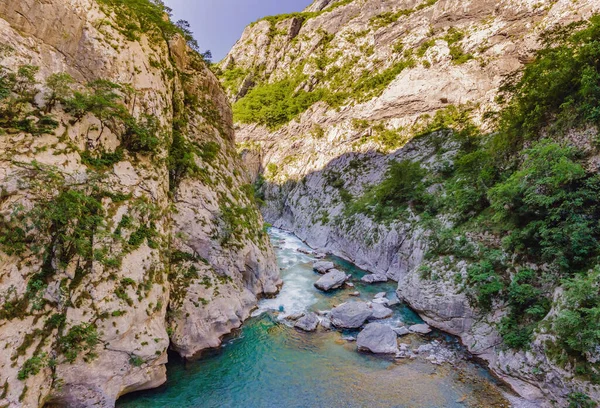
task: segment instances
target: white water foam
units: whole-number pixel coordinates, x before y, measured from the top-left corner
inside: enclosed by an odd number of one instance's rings
[[[283,319],[287,316],[294,314],[306,312],[318,300],[314,293],[313,285],[315,278],[312,269],[312,264],[316,259],[312,256],[298,252],[298,249],[311,250],[302,241],[292,234],[272,227],[270,231],[272,242],[276,249],[278,265],[282,270],[283,286],[276,298],[259,301],[258,308],[252,315],[256,316],[269,311],[279,311],[278,319]]]

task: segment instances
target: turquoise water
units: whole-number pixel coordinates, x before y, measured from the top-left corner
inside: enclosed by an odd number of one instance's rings
[[[362,285],[359,280],[364,273],[345,261],[333,258],[340,268],[353,275],[354,289],[344,289],[326,295],[312,287],[319,276],[312,271],[313,258],[295,251],[304,246],[296,237],[278,230],[272,230],[271,234],[285,285],[277,298],[261,301],[253,317],[240,330],[225,341],[222,349],[209,351],[199,361],[185,362],[171,354],[168,366],[168,382],[161,388],[125,396],[116,405],[121,408],[182,407],[404,407],[478,407],[505,406],[500,391],[483,369],[472,362],[461,362],[456,366],[435,366],[421,358],[413,360],[399,360],[357,352],[355,343],[341,338],[357,334],[352,332],[319,331],[315,333],[303,333],[285,324],[284,316],[302,311],[328,310],[335,305],[353,299],[348,295],[355,290],[361,291],[361,300],[371,300],[376,293],[386,291],[389,297],[394,296],[395,283]],[[417,315],[404,305],[396,305],[392,317],[383,321],[396,326],[400,320],[410,325],[421,321]],[[401,340],[414,348],[428,340],[411,334]],[[449,347],[459,347],[454,340],[434,333],[433,336],[449,342]]]

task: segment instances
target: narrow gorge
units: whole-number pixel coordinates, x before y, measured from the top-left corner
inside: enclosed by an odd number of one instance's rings
[[[266,17],[252,23],[222,61],[213,64],[200,50],[186,22],[172,22],[171,10],[160,0],[3,0],[0,9],[0,350],[0,407],[365,407],[596,407],[600,401],[600,7],[598,0],[316,0],[302,12]]]

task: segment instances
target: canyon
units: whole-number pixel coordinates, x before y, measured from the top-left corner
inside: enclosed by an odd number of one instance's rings
[[[597,313],[600,309],[598,285],[598,200],[600,72],[597,0],[316,0],[302,12],[264,18],[249,25],[226,57],[216,65],[205,60],[187,27],[171,22],[168,9],[160,2],[141,0],[26,0],[0,3],[0,349],[0,407],[113,407],[120,396],[161,386],[167,379],[168,350],[191,362],[235,334],[260,303],[280,292],[283,282],[267,230],[270,225],[292,233],[319,254],[339,257],[369,272],[363,279],[394,281],[396,296],[432,327],[459,338],[464,347],[532,407],[593,407],[600,399]],[[248,330],[254,337],[260,324],[253,319]]]

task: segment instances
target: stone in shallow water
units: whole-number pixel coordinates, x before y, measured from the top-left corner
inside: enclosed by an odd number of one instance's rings
[[[360,292],[356,291],[349,294],[349,295],[354,297],[358,297],[360,296]]]
[[[294,327],[306,331],[311,332],[316,330],[318,326],[319,322],[318,316],[314,313],[309,313],[301,318],[295,323]]]
[[[413,325],[409,327],[410,332],[422,334],[429,334],[432,330],[430,326],[429,325],[424,323],[425,324],[419,324]]]
[[[341,287],[343,285],[347,278],[345,273],[335,269],[332,269],[327,273],[320,278],[314,285],[317,288],[324,291],[327,291]]]
[[[374,319],[372,320],[380,319],[384,319],[389,317],[392,316],[393,312],[392,310],[379,303],[372,303],[371,305],[372,313],[371,317],[368,319]]]
[[[294,313],[296,314],[291,314],[285,317],[286,320],[295,321],[305,316],[305,313]]]
[[[374,353],[391,354],[398,353],[397,336],[390,326],[378,323],[370,323],[357,335],[357,345],[359,350],[370,351]]]
[[[357,301],[359,302],[351,302],[345,303],[333,309],[330,317],[333,325],[339,328],[345,328],[352,329],[361,327],[372,314],[372,309],[366,304],[368,303]]]
[[[394,332],[399,336],[404,336],[410,334],[410,330],[408,328],[404,327],[396,327],[398,328],[393,328]]]
[[[321,319],[320,323],[322,328],[326,330],[331,330],[331,320],[328,318],[325,317]]]
[[[388,280],[387,276],[386,276],[382,274],[370,274],[362,277],[361,280],[362,282],[367,283],[387,282]]]
[[[387,306],[393,306],[397,305],[401,303],[398,299],[392,299],[387,302]]]
[[[375,299],[379,299],[387,297],[386,296],[386,292],[379,292],[381,293],[377,293],[374,297]]]
[[[333,262],[325,261],[318,261],[313,264],[313,269],[319,273],[324,274],[335,267],[334,263]]]

